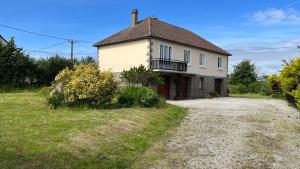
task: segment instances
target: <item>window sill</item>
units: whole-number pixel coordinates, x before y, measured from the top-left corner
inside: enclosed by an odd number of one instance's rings
[[[206,69],[206,66],[202,65],[199,65],[199,69],[200,68]]]
[[[223,71],[223,68],[219,68],[216,70],[220,71]]]

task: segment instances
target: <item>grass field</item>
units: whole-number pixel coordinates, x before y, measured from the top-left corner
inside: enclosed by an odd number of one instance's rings
[[[72,169],[121,168],[128,168],[142,156],[143,152],[150,147],[165,134],[167,130],[177,126],[184,117],[186,113],[186,109],[168,105],[164,108],[130,108],[106,110],[92,110],[85,108],[65,108],[54,110],[49,109],[46,104],[46,99],[36,92],[26,92],[22,93],[0,93],[0,169],[10,168],[27,169],[51,169],[68,168]]]
[[[245,98],[255,98],[268,99],[272,99],[275,97],[263,95],[258,93],[246,93],[244,94],[229,94],[230,97],[234,97]]]

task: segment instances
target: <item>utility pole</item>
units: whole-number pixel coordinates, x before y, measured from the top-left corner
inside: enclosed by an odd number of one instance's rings
[[[71,60],[73,63],[73,52],[74,40],[72,40],[74,39],[70,40],[71,48]]]

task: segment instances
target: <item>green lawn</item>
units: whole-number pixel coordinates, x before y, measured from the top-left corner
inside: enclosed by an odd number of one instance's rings
[[[274,98],[272,96],[268,96],[257,93],[247,93],[243,94],[229,94],[230,97],[234,97],[245,98],[257,98],[266,99],[270,99]]]
[[[27,169],[45,169],[72,168],[76,169],[117,168],[129,168],[133,163],[139,159],[145,150],[155,143],[158,139],[162,137],[167,130],[178,125],[184,117],[186,113],[186,109],[168,105],[164,108],[130,108],[107,110],[93,110],[82,108],[65,108],[54,110],[49,109],[46,104],[46,99],[35,92],[26,92],[22,93],[0,93],[0,169],[10,168]]]

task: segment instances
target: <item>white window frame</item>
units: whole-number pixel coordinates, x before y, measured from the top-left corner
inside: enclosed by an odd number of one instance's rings
[[[218,57],[217,64],[218,69],[221,70],[223,69],[223,57]],[[220,61],[220,62],[219,63],[219,61]]]
[[[200,53],[199,60],[199,67],[206,67],[205,61],[206,59],[206,55],[204,53]],[[202,64],[201,65],[201,63],[202,63]]]
[[[158,58],[165,60],[172,60],[173,56],[173,46],[164,44],[160,44],[159,48],[160,54],[159,52],[160,56],[159,54],[160,57]],[[165,56],[169,55],[169,58],[168,58]],[[167,52],[166,50],[167,47]],[[171,55],[170,53],[171,50]]]
[[[188,49],[184,49],[184,52],[183,57],[185,62],[189,65],[191,64],[191,51]],[[186,56],[188,56],[188,59],[185,58],[185,53],[187,52],[190,54]],[[187,61],[189,62],[186,62]]]

